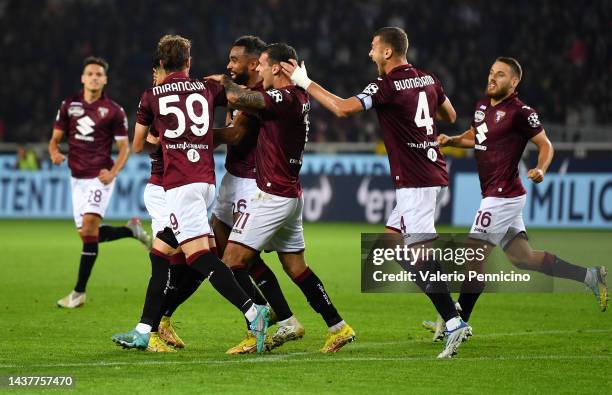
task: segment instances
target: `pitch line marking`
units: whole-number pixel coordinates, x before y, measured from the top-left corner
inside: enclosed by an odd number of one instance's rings
[[[234,360],[201,360],[179,361],[158,360],[150,361],[108,361],[73,363],[59,363],[26,365],[6,364],[0,365],[0,369],[23,368],[86,367],[108,367],[132,365],[143,366],[168,365],[223,365],[247,363],[271,363],[282,362],[286,363],[307,362],[357,362],[380,361],[430,361],[435,360],[434,356],[402,357],[346,357],[318,358],[295,358],[310,355],[318,355],[320,352],[299,352],[277,355],[267,354],[262,357]],[[456,360],[473,361],[483,360],[487,361],[522,360],[573,360],[594,359],[605,360],[612,359],[612,355],[596,355],[592,356],[580,355],[544,355],[536,356],[519,355],[510,357],[504,356],[461,357]],[[598,333],[610,333],[612,329],[588,329],[584,330],[554,330],[523,332],[516,332],[476,335],[476,337],[492,338],[496,337],[563,334]],[[390,342],[376,342],[358,343],[348,347],[355,348],[378,348],[389,345],[404,344],[423,342],[423,338],[402,341]]]

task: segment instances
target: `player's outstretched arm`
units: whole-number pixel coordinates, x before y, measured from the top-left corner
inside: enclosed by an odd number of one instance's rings
[[[544,130],[543,130],[532,138],[531,142],[537,146],[538,150],[538,160],[537,167],[529,170],[527,174],[528,178],[532,180],[535,183],[539,183],[543,181],[545,173],[546,173],[551,163],[554,156],[554,149]]]
[[[110,170],[104,169],[101,170],[98,177],[101,182],[106,185],[110,183],[117,176],[119,172],[124,166],[127,161],[129,154],[130,149],[129,146],[129,142],[127,138],[116,140],[119,151],[117,158],[113,166]]]
[[[343,118],[358,112],[364,111],[364,108],[360,100],[354,97],[346,99],[339,97],[328,91],[317,83],[312,81],[308,78],[306,69],[303,61],[300,67],[295,59],[290,59],[291,63],[281,62],[284,74],[291,78],[292,82],[298,86],[304,89],[327,109],[339,117]]]
[[[473,128],[471,128],[463,133],[463,134],[455,136],[448,136],[444,134],[440,134],[437,139],[438,143],[441,147],[448,146],[460,148],[474,148],[475,142],[475,133]]]
[[[439,120],[451,123],[455,122],[457,117],[455,109],[450,101],[447,97],[443,103],[438,109],[436,115],[436,119]]]
[[[59,144],[63,138],[64,132],[60,129],[53,129],[53,133],[48,145],[48,150],[51,160],[53,164],[58,165],[62,163],[65,159],[65,155],[62,154],[59,148]]]
[[[235,145],[239,144],[247,134],[257,132],[258,122],[255,121],[241,112],[239,112],[234,119],[234,122],[223,128],[215,128],[213,131],[214,146],[216,147],[222,144]]]

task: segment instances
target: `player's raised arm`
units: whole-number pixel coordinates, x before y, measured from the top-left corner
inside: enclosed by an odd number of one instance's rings
[[[290,63],[280,62],[284,72],[292,81],[296,85],[304,89],[326,108],[337,116],[343,118],[358,112],[364,111],[364,107],[358,98],[354,96],[347,99],[341,98],[330,92],[317,83],[308,79],[306,68],[303,61],[300,67],[295,59],[291,59]]]
[[[460,148],[474,148],[475,142],[475,133],[472,127],[461,135],[453,136],[448,136],[444,134],[440,134],[437,139],[438,143],[441,147],[448,146]]]
[[[48,150],[51,160],[53,164],[58,165],[62,163],[65,159],[65,155],[62,154],[59,148],[59,144],[63,137],[64,131],[60,129],[54,128],[53,133],[48,145]]]
[[[530,169],[527,175],[534,183],[540,183],[544,178],[546,172],[552,161],[554,154],[554,149],[543,128],[542,131],[529,140],[538,147],[538,160],[536,168]]]

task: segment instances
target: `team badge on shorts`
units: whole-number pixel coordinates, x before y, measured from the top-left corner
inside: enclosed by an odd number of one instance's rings
[[[497,123],[501,121],[504,117],[506,114],[506,112],[502,111],[497,111],[495,117],[495,123]]]

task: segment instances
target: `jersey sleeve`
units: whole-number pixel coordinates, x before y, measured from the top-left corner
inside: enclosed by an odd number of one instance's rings
[[[534,109],[528,106],[523,105],[517,114],[517,124],[519,130],[529,139],[533,138],[535,136],[540,133],[543,129],[537,113]]]
[[[355,95],[360,101],[365,111],[370,109],[370,108],[379,106],[387,103],[388,97],[384,83],[384,81],[381,77],[367,85],[361,93]]]
[[[68,115],[66,101],[62,101],[62,102],[58,111],[55,119],[53,128],[61,130],[67,132],[69,127],[69,123],[70,119]]]
[[[147,90],[142,96],[138,106],[137,115],[137,123],[146,126],[150,126],[153,122],[153,118],[154,118],[152,109],[150,101],[150,96]]]
[[[213,107],[227,107],[227,99],[224,87],[220,84],[214,81],[204,80],[206,87],[210,92],[213,99]]]
[[[115,140],[123,140],[128,138],[128,122],[127,117],[123,108],[118,105],[113,121],[113,125],[112,129]]]
[[[284,90],[272,89],[268,89],[270,90],[263,91],[262,94],[264,98],[265,106],[264,112],[272,115],[277,116],[283,113],[287,109],[292,105],[293,99],[292,95],[288,93]]]
[[[445,102],[447,98],[443,87],[440,81],[436,77],[432,76],[434,78],[435,82],[435,83],[434,87],[438,98],[437,107],[439,107]]]

